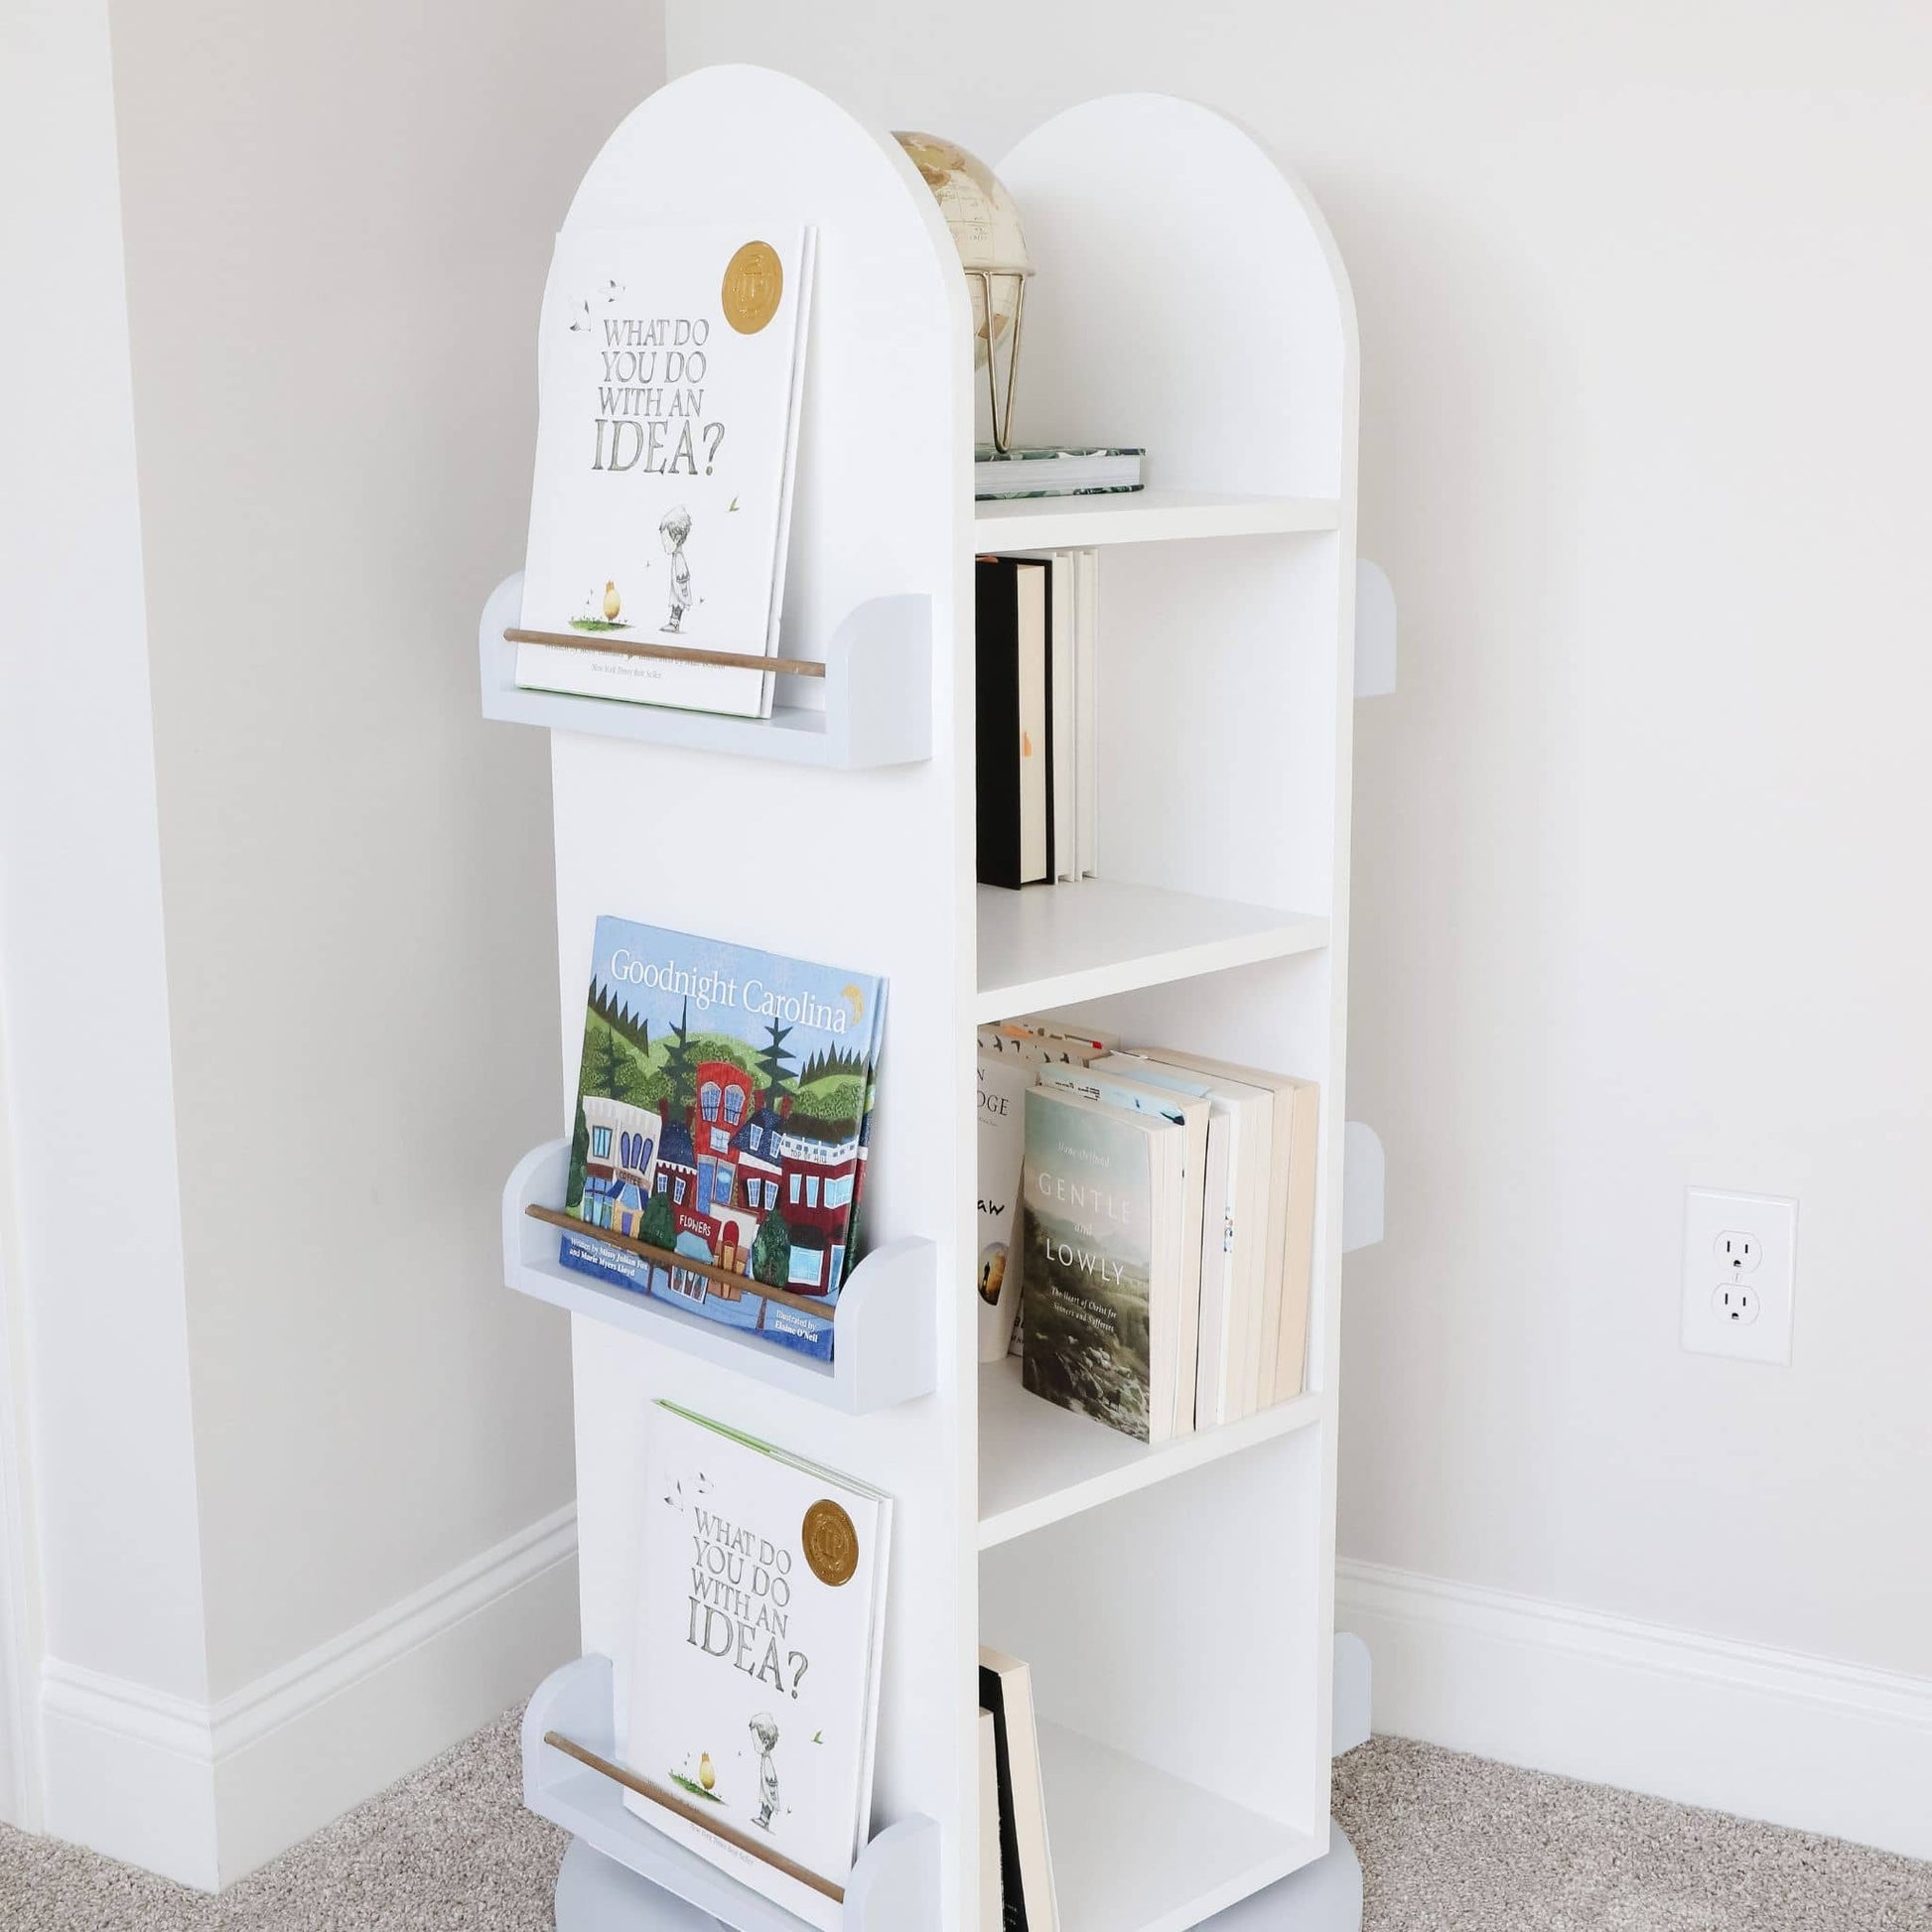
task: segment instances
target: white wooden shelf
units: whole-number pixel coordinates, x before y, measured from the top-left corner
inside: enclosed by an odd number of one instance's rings
[[[1145,1445],[1086,1416],[1064,1410],[1024,1390],[1020,1362],[1009,1360],[981,1367],[979,1407],[979,1547],[988,1549],[1151,1485],[1311,1426],[1323,1416],[1325,1403],[1319,1392],[1309,1392],[1234,1423],[1158,1446]]]
[[[1339,507],[1335,500],[1160,488],[1115,494],[975,501],[974,540],[976,550],[1005,552],[1191,539],[1245,537],[1331,531],[1338,527]]]
[[[1058,1725],[1043,1722],[1038,1726],[1042,1774],[1061,1932],[1182,1932],[1307,1864],[1324,1849],[1310,1836]]]
[[[912,1237],[890,1242],[866,1254],[854,1268],[839,1298],[834,1316],[834,1360],[826,1363],[631,1290],[565,1267],[558,1258],[563,1230],[526,1212],[529,1205],[560,1206],[565,1196],[571,1143],[560,1139],[535,1148],[512,1172],[501,1196],[504,1284],[518,1293],[636,1333],[665,1347],[718,1363],[747,1376],[850,1413],[872,1413],[931,1392],[936,1382],[934,1308],[937,1289],[936,1257],[931,1242]]]
[[[974,1017],[983,1022],[1314,950],[1329,943],[1329,920],[1321,916],[1096,879],[1014,891],[981,885],[977,899],[978,987]]]
[[[774,702],[769,719],[747,718],[523,688],[515,680],[517,646],[503,635],[520,618],[522,572],[504,579],[486,603],[478,628],[482,708],[484,718],[569,732],[836,769],[873,768],[927,760],[931,754],[931,604],[927,597],[904,595],[870,599],[849,612],[826,645],[823,709]]]

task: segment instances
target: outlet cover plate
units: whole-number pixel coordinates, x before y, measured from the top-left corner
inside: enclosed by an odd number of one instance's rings
[[[1682,1345],[1686,1350],[1777,1365],[1789,1365],[1792,1339],[1797,1206],[1795,1199],[1689,1188],[1686,1193],[1683,1263]],[[1743,1320],[1725,1312],[1736,1301],[1718,1292],[1730,1282],[1748,1290]],[[1740,1234],[1750,1237],[1750,1260],[1745,1267],[1725,1259]]]

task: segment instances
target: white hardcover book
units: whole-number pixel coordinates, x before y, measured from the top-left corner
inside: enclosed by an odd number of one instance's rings
[[[981,1932],[1003,1932],[1005,1918],[1002,1876],[1001,1812],[998,1770],[997,1727],[993,1712],[982,1709],[979,1715],[980,1779],[979,1788],[980,1832],[979,1886]]]
[[[1178,1269],[1181,1288],[1175,1318],[1177,1323],[1175,1389],[1170,1433],[1177,1437],[1193,1433],[1196,1425],[1198,1352],[1200,1340],[1204,1187],[1209,1102],[1126,1077],[1076,1066],[1052,1065],[1039,1068],[1036,1082],[1078,1093],[1101,1104],[1158,1116],[1182,1127],[1185,1136],[1177,1215],[1172,1219],[1171,1235],[1174,1248],[1171,1264]]]
[[[1078,551],[1075,584],[1075,730],[1078,788],[1076,800],[1077,850],[1075,877],[1094,876],[1097,833],[1097,766],[1096,722],[1097,633],[1099,606],[1099,555],[1096,549]]]
[[[623,1735],[625,1764],[651,1793],[625,1792],[624,1804],[657,1829],[823,1932],[839,1932],[843,1912],[828,1888],[844,1886],[869,1827],[892,1503],[876,1491],[660,1401],[647,1411],[644,1495]]]
[[[1232,1422],[1254,1412],[1266,1260],[1262,1242],[1268,1200],[1272,1096],[1261,1087],[1168,1063],[1143,1050],[1096,1059],[1091,1066],[1210,1101],[1210,1125],[1217,1116],[1226,1124],[1226,1238],[1228,1246],[1225,1309],[1219,1326],[1219,1381],[1209,1413],[1199,1416],[1200,1424]]]
[[[1307,1317],[1311,1280],[1319,1089],[1313,1082],[1176,1050],[1149,1048],[1169,1063],[1244,1081],[1273,1093],[1270,1181],[1266,1230],[1266,1285],[1257,1369],[1257,1402],[1263,1408],[1301,1392],[1306,1372]]]
[[[1024,885],[1051,881],[1052,836],[1048,747],[1049,742],[1047,565],[1024,562],[1017,572],[1019,695],[1021,738],[1020,779],[1021,877]]]
[[[1051,664],[1050,695],[1052,761],[1052,802],[1055,878],[1071,881],[1080,877],[1077,844],[1077,705],[1075,656],[1077,553],[1060,552],[1050,559],[1049,645]]]
[[[1020,1305],[1021,1253],[1016,1234],[1025,1148],[1024,1095],[1035,1079],[1034,1066],[1019,1056],[981,1049],[978,1055],[977,1080],[978,1251],[976,1267],[979,1360],[984,1363],[1003,1359],[1009,1353]]]
[[[697,227],[567,231],[557,237],[539,328],[539,425],[521,610],[521,627],[621,645],[673,645],[768,657],[777,646],[814,250],[814,230]],[[767,671],[520,642],[515,677],[525,687],[748,716],[769,715],[773,678]]]

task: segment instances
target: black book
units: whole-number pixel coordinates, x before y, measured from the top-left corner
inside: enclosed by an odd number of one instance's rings
[[[1011,1747],[1000,1674],[984,1665],[980,1666],[980,1705],[994,1720],[999,1802],[1000,1859],[1005,1932],[1029,1932],[1013,1796]]]
[[[983,1647],[980,1653],[980,1706],[994,1718],[1000,1817],[1000,1845],[1005,1932],[1058,1932],[1057,1902],[1053,1880],[1030,1671],[1024,1662]]]
[[[1055,878],[1049,566],[1042,560],[980,558],[976,565],[976,698],[977,877],[981,883],[1014,889]]]

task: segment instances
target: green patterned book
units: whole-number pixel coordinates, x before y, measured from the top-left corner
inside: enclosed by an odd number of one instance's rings
[[[991,444],[975,446],[974,486],[976,500],[988,500],[1128,492],[1142,489],[1143,448],[1122,446],[1067,448],[1057,446],[1014,447],[1002,453]]]

